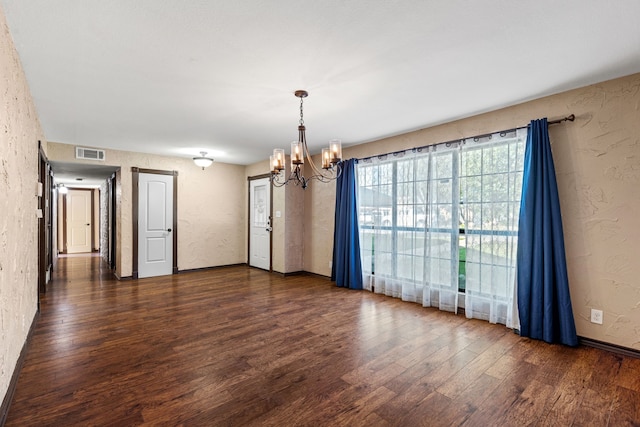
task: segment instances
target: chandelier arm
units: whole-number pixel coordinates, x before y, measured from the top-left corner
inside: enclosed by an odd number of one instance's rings
[[[342,172],[342,168],[337,168],[336,172],[330,176],[329,176],[325,174],[315,174],[306,179],[310,180],[314,179],[320,182],[324,183],[328,183],[335,180],[340,177]]]
[[[293,183],[297,186],[307,187],[311,180],[316,180],[323,183],[328,183],[335,180],[341,176],[342,172],[342,166],[339,162],[335,167],[331,168],[328,173],[315,173],[309,177],[305,177],[302,175],[300,166],[297,164],[290,174],[288,178],[283,181],[279,179],[283,176],[280,174],[272,174],[271,179],[273,186],[278,187],[282,187],[290,183]]]
[[[271,178],[271,182],[273,186],[277,187],[281,187],[287,184],[288,180],[288,179],[282,182],[279,179],[280,175],[281,177],[280,173],[274,174],[272,172]]]
[[[305,135],[302,133],[302,139],[304,154],[312,170],[314,176],[321,176],[327,179],[331,180],[332,178],[328,176],[321,170],[316,166],[309,151]],[[325,180],[321,182],[326,182]]]
[[[309,163],[313,173],[316,174],[322,175],[322,172],[318,169],[313,160],[307,146],[306,142],[305,140],[304,145],[305,152],[307,159],[308,163]]]
[[[309,160],[313,166],[312,167],[314,177],[322,177],[322,182],[328,182],[336,178],[337,178],[331,170],[331,169],[327,170],[323,169],[318,169],[316,165]]]
[[[315,174],[306,179],[309,181],[314,179],[320,182],[327,183],[335,180],[341,176],[343,168],[341,162],[329,169],[323,173]]]

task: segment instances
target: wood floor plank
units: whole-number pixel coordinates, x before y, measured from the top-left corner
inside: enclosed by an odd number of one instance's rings
[[[608,425],[613,426],[636,426],[640,425],[638,421],[640,418],[640,405],[637,404],[640,397],[639,392],[622,387],[616,387],[616,393],[609,419],[608,420]]]
[[[464,391],[471,384],[493,365],[503,355],[516,343],[517,339],[511,335],[504,335],[496,341],[484,351],[467,364],[458,372],[441,385],[436,391],[452,399],[454,399]]]
[[[395,421],[397,425],[416,426],[450,426],[451,410],[456,411],[456,408],[452,408],[450,399],[440,393],[433,391],[414,406],[401,415],[400,413]]]
[[[380,295],[337,288],[326,278],[308,275],[286,277],[242,266],[137,280],[115,281],[98,257],[60,257],[48,293],[42,297],[40,314],[7,418],[7,426],[166,425],[224,426],[370,426],[609,425],[640,425],[640,361],[591,348],[567,348],[519,337],[504,327]]]
[[[623,358],[619,374],[616,380],[616,384],[622,387],[638,392],[640,392],[640,359]]]
[[[483,405],[486,401],[490,401],[492,396],[500,385],[501,381],[493,377],[486,374],[483,374],[467,387],[467,389],[453,400],[456,406],[462,407],[466,408],[466,412],[470,414],[474,412]]]
[[[516,426],[535,425],[543,415],[543,411],[550,396],[553,394],[554,388],[547,384],[534,380],[532,380],[518,397],[507,413],[503,414],[500,418],[496,419],[497,425],[512,425]]]
[[[348,411],[343,412],[331,421],[337,425],[353,425],[361,423],[371,415],[380,406],[395,397],[395,393],[383,386],[377,388],[363,397],[355,401]]]
[[[572,425],[579,411],[587,390],[587,385],[589,382],[600,352],[595,349],[579,349],[573,354],[574,358],[566,373],[557,384],[554,395],[548,401],[549,406],[547,411],[539,420],[538,425],[543,426],[547,426]]]
[[[471,414],[464,424],[466,426],[483,426],[494,425],[498,426],[513,410],[526,387],[534,381],[537,368],[536,366],[523,360],[518,367],[511,372],[494,390],[490,398],[485,401],[481,407]]]
[[[573,420],[573,425],[580,426],[586,425],[589,426],[619,426],[616,424],[610,424],[609,421],[611,417],[611,411],[615,397],[609,390],[604,393],[591,389],[586,389],[578,411],[577,411]]]

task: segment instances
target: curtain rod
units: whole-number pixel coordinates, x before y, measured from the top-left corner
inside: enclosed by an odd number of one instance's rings
[[[554,120],[548,122],[549,125],[563,123],[561,122],[567,121],[571,121],[572,123],[575,119],[575,115],[574,114],[570,114],[570,115],[560,119]],[[526,126],[529,127],[529,125]]]
[[[530,124],[514,128],[496,131],[489,133],[467,137],[457,139],[433,144],[416,147],[410,149],[370,156],[359,159],[357,160],[366,160],[371,158],[404,152],[408,150],[416,150],[425,148],[430,146],[444,144],[448,144],[466,139],[477,139],[485,137],[497,133],[505,133],[513,131],[530,127]],[[572,123],[575,119],[575,114],[570,114],[570,115],[560,119],[552,120],[547,122],[548,125],[552,125],[559,124],[566,121],[571,121]]]
[[[515,128],[504,130],[497,131],[490,133],[463,138],[462,139],[476,138],[480,138],[488,136],[497,133],[508,132],[521,129],[528,128],[530,127],[530,123],[526,125]],[[546,123],[549,125],[559,124],[565,121],[569,121],[573,122],[575,119],[575,114],[570,115],[563,118],[549,121]],[[458,140],[453,140],[456,141]]]

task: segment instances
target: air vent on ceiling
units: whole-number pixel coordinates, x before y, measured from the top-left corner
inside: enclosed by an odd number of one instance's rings
[[[105,151],[97,149],[90,148],[76,147],[76,159],[94,160],[105,161]]]

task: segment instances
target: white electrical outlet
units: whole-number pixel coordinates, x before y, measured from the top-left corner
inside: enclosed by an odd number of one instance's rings
[[[603,310],[591,309],[591,322],[597,324],[603,324]]]

